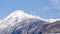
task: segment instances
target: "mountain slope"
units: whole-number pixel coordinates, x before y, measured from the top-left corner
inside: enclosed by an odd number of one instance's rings
[[[60,19],[44,19],[37,16],[28,14],[24,12],[21,10],[16,10],[16,11],[7,16],[5,19],[4,18],[0,24],[0,34],[41,34],[41,31],[42,33],[47,26],[47,29],[49,25],[54,23],[54,25],[56,21],[60,20]],[[51,26],[53,26],[52,24]]]
[[[46,26],[42,32],[42,34],[53,34],[51,33],[56,34],[60,34],[60,20],[53,23],[48,24],[44,25]]]
[[[39,32],[42,29],[42,26],[43,24],[46,24],[46,21],[44,21],[45,20],[37,16],[33,16],[26,13],[21,10],[18,10],[12,13],[5,18],[0,25],[0,34],[31,34],[33,32],[35,33],[37,31],[37,29],[39,29]],[[33,31],[36,30],[35,32]],[[39,26],[39,27],[38,27]],[[40,26],[41,26],[41,27]],[[39,29],[40,28],[40,29]],[[21,33],[20,33],[21,32]],[[27,33],[28,32],[28,33]]]

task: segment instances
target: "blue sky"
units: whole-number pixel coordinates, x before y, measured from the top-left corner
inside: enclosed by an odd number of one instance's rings
[[[36,15],[46,19],[53,18],[60,18],[60,0],[0,0],[0,19],[2,19],[9,15],[11,13],[16,10],[22,10],[30,14]]]

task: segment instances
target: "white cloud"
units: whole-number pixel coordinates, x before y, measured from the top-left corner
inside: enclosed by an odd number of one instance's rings
[[[37,9],[43,13],[48,12],[46,11],[51,9],[52,8],[48,6],[44,6],[44,7]]]
[[[60,9],[60,0],[50,0],[50,5],[54,7],[51,8]]]
[[[47,6],[42,9],[47,10],[52,9],[49,7]]]
[[[53,4],[59,4],[60,3],[59,0],[51,0],[49,1]]]

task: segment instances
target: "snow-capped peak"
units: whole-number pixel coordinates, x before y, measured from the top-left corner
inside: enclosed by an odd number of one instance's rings
[[[12,13],[4,19],[4,20],[8,18],[13,17],[13,18],[17,17],[21,18],[25,16],[23,15],[27,15],[21,10],[16,10],[16,11]]]
[[[35,18],[43,20],[45,19],[43,19],[38,16],[33,15],[25,13],[25,12],[21,10],[17,10],[15,11],[8,16],[3,20],[5,20],[11,17],[16,18],[14,17],[19,17],[19,19],[28,18]]]
[[[34,15],[28,14],[21,10],[17,10],[15,11],[8,16],[3,20],[5,20],[12,17],[15,21],[16,16],[17,18],[18,16],[19,20],[31,18],[36,18],[44,21],[51,22],[49,23],[55,22],[59,20],[60,20],[60,19],[44,19],[38,16]]]

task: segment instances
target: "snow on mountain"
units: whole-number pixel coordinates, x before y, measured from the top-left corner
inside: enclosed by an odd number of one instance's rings
[[[34,15],[28,14],[21,10],[17,10],[15,11],[6,17],[4,20],[6,20],[10,18],[10,19],[13,18],[15,20],[17,18],[22,21],[24,19],[32,18],[36,18],[44,21],[51,22],[49,23],[55,22],[59,20],[60,20],[60,19],[44,19],[38,16]]]
[[[46,19],[47,22],[52,23],[60,20],[60,19]]]
[[[50,22],[54,22],[60,20],[60,19],[44,19],[38,16],[34,15],[28,14],[21,10],[17,10],[15,11],[9,15],[3,20],[5,20],[11,17],[13,18],[18,17],[19,17],[20,20],[24,18],[24,19],[27,18],[36,18],[41,20]],[[54,21],[52,21],[52,20],[53,20]]]
[[[21,10],[17,10],[15,11],[9,15],[4,19],[3,20],[0,24],[0,34],[37,34],[42,31],[43,28],[44,30],[43,25],[44,25],[48,23],[52,23],[57,21],[60,20],[60,19],[44,19],[38,16],[28,14]]]
[[[21,10],[16,10],[16,11],[7,16],[3,21],[3,23],[6,23],[7,21],[7,24],[15,25],[14,24],[13,22],[17,20],[19,22],[24,21],[22,20],[34,18],[39,19],[43,21],[45,21],[45,20],[37,16],[28,14],[24,12]],[[9,22],[9,23],[8,24],[8,22]]]
[[[37,16],[33,16],[26,13],[21,10],[17,10],[6,17],[5,19],[3,19],[2,23],[0,24],[0,34],[14,34],[15,33],[15,34],[18,34],[18,32],[16,30],[18,30],[20,32],[20,30],[19,29],[21,29],[21,32],[22,32],[21,34],[25,33],[26,34],[28,30],[29,30],[29,33],[33,32],[36,28],[39,28],[37,26],[45,24],[45,21],[41,18]],[[16,32],[13,31],[16,31]],[[40,24],[38,25],[38,24]],[[27,29],[29,29],[27,30]],[[26,31],[24,32],[24,31]],[[35,26],[36,26],[36,27]],[[41,28],[41,27],[40,28]],[[15,30],[14,29],[15,29]],[[20,34],[20,33],[19,34]]]
[[[45,19],[43,19],[38,16],[28,14],[21,10],[16,10],[16,11],[12,13],[3,20],[5,20],[11,17],[16,18],[14,17],[19,17],[19,19],[28,18],[35,18],[43,20]]]
[[[39,17],[34,15],[34,16],[31,15],[26,13],[21,10],[17,10],[15,11],[9,15],[4,19],[3,18],[3,23],[5,23],[13,25],[16,23],[12,23],[17,20],[17,22],[20,22],[26,19],[29,19],[34,18],[39,19],[45,21],[45,20]]]

